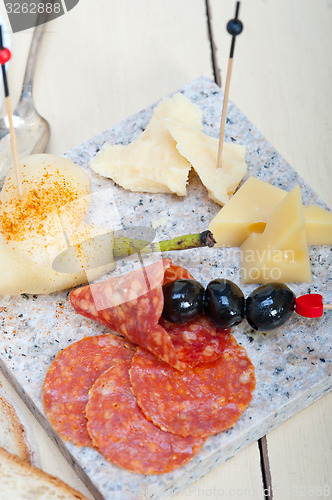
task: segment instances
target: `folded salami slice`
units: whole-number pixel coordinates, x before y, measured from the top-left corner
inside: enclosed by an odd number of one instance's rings
[[[94,284],[74,290],[70,294],[70,301],[75,310],[86,317],[97,320],[112,330],[124,336],[134,343],[144,348],[176,369],[183,370],[198,363],[209,361],[217,358],[222,354],[229,332],[215,327],[210,321],[203,317],[191,323],[188,327],[190,331],[185,327],[173,325],[161,319],[164,301],[162,286],[168,282],[178,279],[193,279],[190,273],[182,267],[173,265],[170,259],[164,259],[146,267],[130,273],[126,276],[114,277],[104,282]]]
[[[181,266],[176,265],[171,262],[169,267],[165,270],[163,284],[164,285],[170,282],[182,279],[194,279],[190,272],[186,269]]]
[[[131,363],[128,359],[120,362],[110,368],[98,378],[89,393],[89,401],[86,407],[87,427],[94,446],[110,461],[133,472],[145,474],[159,474],[171,471],[185,464],[199,451],[205,440],[201,438],[195,438],[189,437],[185,438],[163,431],[146,419],[137,404],[136,399],[131,390],[129,375],[129,370]]]
[[[102,335],[100,336],[88,337],[74,343],[59,353],[52,363],[47,373],[43,386],[43,402],[45,411],[52,425],[64,440],[69,440],[78,446],[91,446],[92,443],[86,428],[85,407],[88,401],[88,393],[95,381],[106,369],[122,360],[130,361],[134,353],[134,348],[122,339],[114,335]]]
[[[233,426],[250,402],[255,385],[254,368],[246,353],[245,349],[237,344],[234,337],[230,336],[228,344],[220,358],[212,362],[200,364],[183,372],[174,369],[142,349],[138,349],[132,360],[130,375],[132,387],[138,404],[147,418],[162,429],[183,436],[195,436],[205,437],[225,430]]]

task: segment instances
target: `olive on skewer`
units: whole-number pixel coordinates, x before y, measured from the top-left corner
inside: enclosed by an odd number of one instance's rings
[[[295,309],[296,299],[295,294],[289,288],[287,285],[280,283],[271,283],[259,287],[252,292],[246,300],[246,318],[251,327],[257,330],[265,330],[267,331],[275,329],[281,326],[289,320]]]
[[[163,288],[164,300],[163,318],[173,323],[184,323],[193,319],[194,319],[203,313],[204,299],[204,288],[200,283],[195,280],[185,279],[181,279],[167,283]]]
[[[322,296],[318,294],[309,294],[296,298],[295,294],[287,285],[280,283],[271,283],[258,287],[245,299],[243,293],[235,283],[225,279],[217,279],[210,282],[205,289],[195,280],[182,280],[167,283],[163,288],[164,298],[163,317],[173,323],[183,323],[196,318],[204,312],[218,327],[227,329],[240,323],[245,317],[251,327],[257,330],[269,331],[278,328],[287,322],[295,311],[299,314],[306,317],[321,317],[324,309],[332,309],[331,305],[323,305]]]
[[[218,327],[227,329],[240,323],[243,319],[245,315],[245,298],[240,288],[236,284],[231,281],[223,279],[217,279],[210,282],[205,290],[204,303],[204,312]]]

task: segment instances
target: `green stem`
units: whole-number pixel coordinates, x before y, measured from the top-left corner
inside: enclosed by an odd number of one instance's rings
[[[182,250],[207,246],[209,247],[213,247],[215,243],[214,237],[210,231],[203,231],[205,232],[179,236],[170,240],[165,240],[155,243],[151,243],[147,241],[122,237],[114,238],[113,256],[115,259],[130,255],[139,252],[145,253],[173,251],[178,250]]]

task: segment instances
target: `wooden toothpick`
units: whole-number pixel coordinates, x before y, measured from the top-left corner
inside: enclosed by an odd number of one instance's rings
[[[224,136],[226,119],[228,102],[230,84],[233,64],[233,57],[234,53],[235,43],[236,36],[242,32],[243,28],[243,24],[238,18],[240,4],[239,0],[236,4],[235,18],[229,21],[227,25],[227,31],[232,35],[232,39],[229,58],[228,65],[225,87],[222,111],[221,118],[220,130],[218,151],[217,164],[217,168],[220,168],[222,165],[222,156],[224,140]]]
[[[20,197],[23,195],[23,191],[21,171],[19,161],[15,131],[13,123],[11,101],[10,97],[5,65],[11,57],[11,54],[9,50],[3,46],[2,26],[0,24],[0,61],[2,69],[3,80],[5,99],[6,108],[8,117],[12,152],[16,176],[17,184]]]

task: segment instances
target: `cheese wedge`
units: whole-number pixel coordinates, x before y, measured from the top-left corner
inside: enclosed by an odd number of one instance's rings
[[[172,98],[166,98],[155,108],[152,118],[145,130],[138,139],[127,145],[115,145],[105,144],[103,148],[91,162],[91,169],[103,176],[108,177],[124,188],[133,191],[156,193],[175,193],[180,196],[186,195],[186,186],[191,165],[185,158],[178,153],[175,142],[165,126],[165,118],[184,123],[198,129],[202,127],[202,111],[188,99],[181,94],[177,94]]]
[[[271,212],[282,200],[286,196],[287,192],[255,177],[250,176],[239,189],[212,220],[209,225],[209,229],[213,234],[216,241],[216,246],[221,247],[226,247],[239,246],[249,237],[252,232],[261,232],[265,229],[265,224]]]
[[[316,205],[313,205],[304,207],[304,212],[306,227],[307,238],[308,244],[313,245],[327,245],[332,244],[332,213]]]
[[[267,221],[265,230],[262,234],[252,233],[241,246],[241,278],[244,283],[264,283],[276,281],[281,282],[308,282],[312,281],[306,234],[300,187],[296,186],[271,213]]]
[[[246,239],[254,232],[262,233],[265,228],[267,220],[271,213],[277,206],[287,195],[288,192],[253,176],[248,178],[238,190],[211,221],[209,225],[209,229],[213,234],[216,241],[216,246],[223,247],[241,246]],[[303,207],[308,244],[315,245],[332,244],[332,213],[315,205]]]
[[[175,140],[177,149],[181,154],[193,167],[199,176],[202,182],[207,189],[209,197],[218,204],[223,205],[229,200],[241,180],[247,172],[247,165],[245,161],[245,146],[231,143],[224,143],[222,163],[222,167],[217,169],[218,140],[205,134],[197,128],[192,128],[170,120],[167,123],[167,127],[170,133]]]

